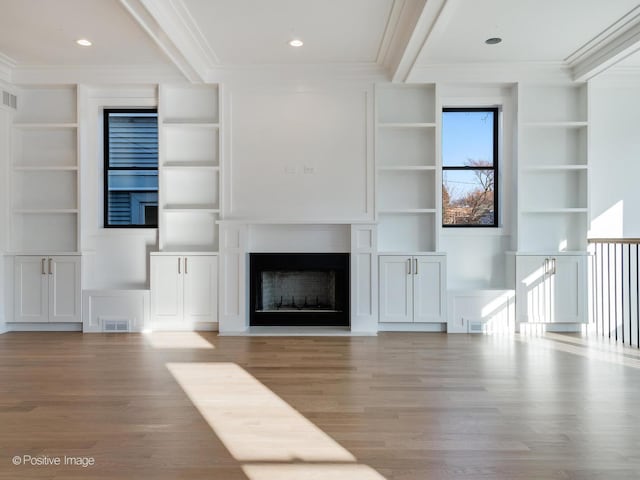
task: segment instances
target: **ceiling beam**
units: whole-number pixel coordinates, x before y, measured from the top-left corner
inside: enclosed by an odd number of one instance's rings
[[[586,81],[608,69],[635,52],[640,50],[640,6],[638,6],[571,55],[566,60],[572,69],[573,79],[577,81]]]
[[[169,2],[159,2],[147,0],[119,0],[132,16],[149,35],[189,81],[193,83],[201,83],[207,81],[211,69],[219,63],[215,54],[206,41],[186,7],[181,0],[173,0]]]
[[[447,0],[439,0],[417,1],[407,0],[404,5],[399,15],[398,24],[389,49],[389,55],[385,65],[391,73],[392,82],[405,82],[409,76],[416,63],[416,61],[440,16]]]

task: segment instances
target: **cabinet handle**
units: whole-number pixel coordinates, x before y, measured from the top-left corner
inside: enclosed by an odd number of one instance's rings
[[[555,275],[557,271],[557,267],[556,258],[553,258],[552,261],[552,271],[551,273]]]
[[[43,258],[41,260],[41,274],[44,275],[46,274],[45,268],[45,264],[46,260],[47,259]]]
[[[417,275],[418,273],[418,260],[416,259],[414,259],[414,275]]]
[[[49,258],[48,261],[48,273],[51,275],[53,273],[52,270],[52,258]]]
[[[549,260],[550,259],[546,258],[544,260],[544,275],[547,275],[549,272]]]
[[[187,274],[188,274],[188,260],[186,256],[184,259],[184,273]]]
[[[181,274],[181,259],[179,256],[178,261],[178,274]]]
[[[407,260],[408,264],[408,274],[411,275],[412,273],[412,267],[411,258],[410,258]]]

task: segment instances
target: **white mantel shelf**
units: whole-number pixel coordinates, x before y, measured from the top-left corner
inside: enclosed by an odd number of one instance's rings
[[[216,221],[217,224],[245,224],[249,225],[254,224],[277,225],[343,225],[366,224],[376,224],[376,220],[361,220],[339,219],[323,219],[319,220],[299,219],[249,219],[224,219]]]

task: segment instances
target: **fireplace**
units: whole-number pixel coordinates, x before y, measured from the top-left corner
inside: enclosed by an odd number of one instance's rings
[[[250,326],[349,326],[349,253],[251,253],[250,258]]]

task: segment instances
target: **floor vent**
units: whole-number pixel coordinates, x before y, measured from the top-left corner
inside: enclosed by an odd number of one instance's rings
[[[2,91],[2,105],[11,108],[15,110],[17,109],[17,96],[10,93],[6,91]]]
[[[108,333],[124,333],[130,331],[130,324],[129,320],[125,319],[103,319],[102,323],[103,327],[103,332]]]

